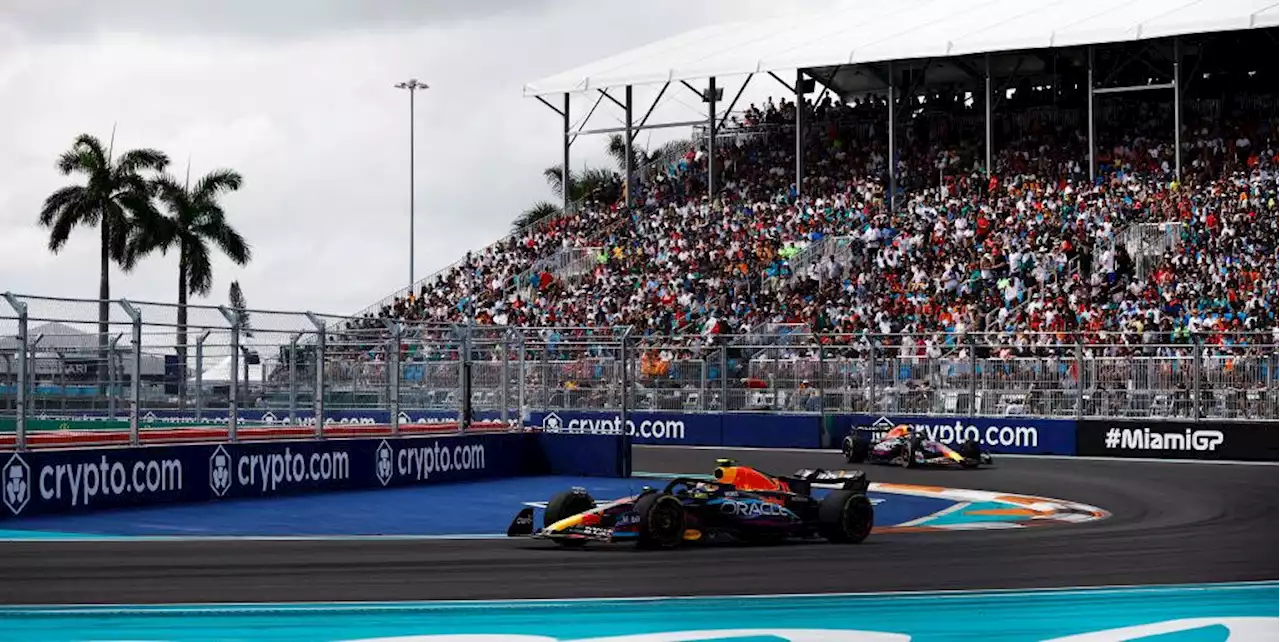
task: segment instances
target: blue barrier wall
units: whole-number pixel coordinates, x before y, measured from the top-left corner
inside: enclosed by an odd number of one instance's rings
[[[925,433],[926,437],[954,446],[972,438],[994,453],[1072,455],[1076,454],[1076,422],[1072,420],[1041,419],[1014,417],[926,416],[898,415],[834,415],[826,426],[832,445],[837,446],[853,427],[872,428],[873,434],[885,431],[899,424],[908,424]]]
[[[634,444],[771,447],[780,448],[819,448],[821,432],[818,415],[741,413],[670,413],[641,411],[630,413],[625,431]],[[530,413],[526,423],[549,432],[579,433],[622,432],[621,417],[615,412],[557,410],[559,411]]]
[[[502,433],[453,436],[182,445],[0,453],[1,498],[7,510],[0,510],[0,518],[114,508],[172,502],[192,502],[309,492],[453,482],[541,474],[624,476],[630,473],[627,438],[617,435],[549,435],[533,433]]]

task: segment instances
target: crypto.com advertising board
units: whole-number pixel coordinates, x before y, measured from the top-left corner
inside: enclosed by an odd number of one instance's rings
[[[544,474],[623,476],[629,473],[622,451],[625,437],[602,435],[559,436],[525,433],[456,436],[210,444],[0,453],[0,478],[2,482],[0,519],[155,504],[273,496],[304,492],[363,489]]]

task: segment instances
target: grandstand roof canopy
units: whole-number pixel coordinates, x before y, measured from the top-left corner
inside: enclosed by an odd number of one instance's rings
[[[885,62],[1135,41],[1182,35],[1277,27],[1280,20],[1277,0],[858,0],[855,5],[837,11],[796,17],[728,23],[694,30],[526,84],[523,92],[528,96],[583,92],[615,87],[799,69],[826,69]]]

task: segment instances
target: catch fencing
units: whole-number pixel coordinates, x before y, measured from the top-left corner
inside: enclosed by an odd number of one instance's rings
[[[107,302],[7,294],[0,303],[0,431],[17,430],[16,446],[23,449],[26,424],[43,418],[88,416],[128,421],[134,440],[150,415],[226,425],[233,441],[242,417],[258,422],[267,413],[283,424],[313,425],[318,437],[328,424],[356,421],[356,410],[375,410],[396,428],[405,412],[455,418],[464,428],[478,416],[514,424],[537,412],[563,410],[791,413],[1002,417],[1244,420],[1277,418],[1277,347],[1275,334],[1193,335],[1177,343],[1127,342],[1101,337],[1058,335],[843,335],[815,333],[795,324],[761,324],[744,336],[698,335],[677,339],[637,337],[631,328],[524,328],[413,323],[312,313],[188,305],[184,322],[174,304],[120,300]]]

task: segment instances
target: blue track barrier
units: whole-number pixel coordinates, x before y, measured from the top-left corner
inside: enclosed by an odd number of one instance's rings
[[[629,445],[622,435],[557,435],[522,432],[448,436],[178,445],[0,453],[0,478],[3,482],[1,518],[158,504],[272,496],[304,492],[375,488],[548,474],[620,477],[630,475]]]

